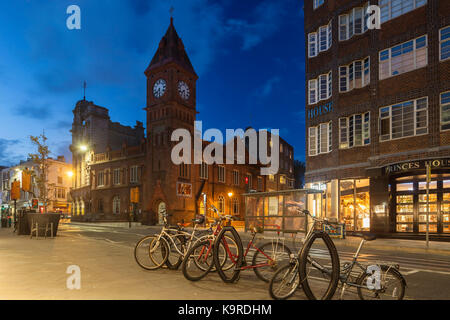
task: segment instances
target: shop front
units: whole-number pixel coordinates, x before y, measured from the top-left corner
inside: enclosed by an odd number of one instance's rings
[[[358,177],[311,183],[306,183],[306,188],[322,190],[321,212],[324,217],[335,218],[340,222],[345,224],[347,234],[354,232],[369,231],[382,236],[388,236],[411,238],[424,238],[427,228],[427,207],[428,211],[429,232],[432,238],[445,239],[450,236],[450,159],[426,159],[392,164],[382,167],[366,169],[366,177]],[[427,200],[426,167],[428,163],[431,168],[431,180],[429,184],[429,196]]]
[[[322,198],[322,215],[328,218],[336,219],[341,223],[345,224],[346,233],[365,231],[370,231],[371,227],[370,194],[370,179],[336,179],[328,182],[310,183],[305,186],[309,188],[323,191]]]
[[[428,216],[429,231],[431,235],[450,236],[450,159],[429,159],[431,160],[414,161],[388,166],[384,168],[384,172],[389,178],[390,207],[390,211],[391,232],[403,234],[413,234],[422,235],[426,233]],[[426,166],[428,163],[431,168],[431,177],[428,190],[428,199],[427,195]]]

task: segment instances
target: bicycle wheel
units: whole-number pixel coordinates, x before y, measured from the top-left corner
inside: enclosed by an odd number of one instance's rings
[[[303,290],[308,299],[313,300],[328,300],[332,298],[337,288],[340,274],[339,256],[335,246],[329,235],[323,232],[315,232],[306,242],[303,247],[300,256],[300,279]]]
[[[380,265],[380,279],[373,279],[373,275],[366,273],[362,273],[356,283],[362,287],[357,287],[358,295],[361,300],[403,300],[406,287],[406,282],[402,275],[397,270],[385,265]]]
[[[287,246],[282,243],[278,241],[273,241],[264,244],[258,248],[253,257],[252,262],[253,269],[258,278],[265,282],[269,282],[273,277],[274,273],[279,269],[280,263],[288,261],[290,258],[291,250]]]
[[[153,235],[151,236],[147,236],[138,241],[135,247],[134,254],[135,259],[138,265],[143,268],[147,270],[154,270],[160,268],[166,261],[168,257],[169,251],[168,245],[165,239],[161,237],[158,241],[158,236]]]
[[[218,256],[219,254],[219,260],[222,267],[221,267],[223,271],[227,271],[232,268],[235,264],[234,264],[232,259],[230,259],[226,249],[224,243],[227,243],[227,246],[231,248],[237,248],[237,244],[233,238],[227,235],[225,235],[225,241],[220,241],[218,249],[219,251]],[[211,270],[211,271],[215,272],[216,270],[215,264]]]
[[[269,284],[269,292],[271,297],[276,300],[282,300],[287,299],[293,295],[297,289],[300,283],[299,271],[298,268],[299,264],[297,259],[296,263],[292,263],[286,264],[282,266],[274,273],[272,278]]]
[[[185,278],[191,281],[197,281],[201,279],[207,275],[214,265],[213,260],[213,239],[211,239],[198,241],[188,252],[182,262],[182,271]]]
[[[166,240],[169,245],[170,249],[169,253],[168,258],[165,264],[171,270],[177,270],[181,264],[183,260],[183,255],[179,254],[181,253],[185,253],[186,247],[186,240],[184,236],[182,235],[175,235],[171,237],[175,245],[170,240]]]
[[[234,227],[227,227],[229,226],[223,228],[217,237],[214,246],[213,254],[214,258],[214,264],[222,280],[227,283],[231,283],[237,281],[240,274],[243,257],[243,249],[240,237]],[[222,244],[225,249],[222,256],[221,254],[221,250],[219,249]],[[228,239],[233,238],[233,243]],[[225,257],[227,262],[223,264]]]

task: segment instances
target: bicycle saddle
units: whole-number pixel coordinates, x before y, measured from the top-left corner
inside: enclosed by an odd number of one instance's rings
[[[203,224],[205,221],[205,216],[203,215],[198,216],[196,219],[192,219],[192,222],[196,224]]]
[[[357,237],[361,237],[365,240],[367,241],[371,241],[376,239],[376,235],[372,233],[368,233],[369,232],[365,233],[353,233],[352,235]]]
[[[263,233],[264,231],[263,227],[259,226],[255,226],[252,231],[255,233]]]

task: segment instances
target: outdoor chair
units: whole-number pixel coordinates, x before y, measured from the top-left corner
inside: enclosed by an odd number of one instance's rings
[[[37,240],[39,236],[39,230],[45,230],[45,232],[44,237],[47,238],[48,231],[50,231],[50,235],[52,239],[53,237],[53,222],[42,222],[40,223],[36,221],[33,218],[32,222],[30,236],[30,238],[32,238],[34,233],[36,237]]]

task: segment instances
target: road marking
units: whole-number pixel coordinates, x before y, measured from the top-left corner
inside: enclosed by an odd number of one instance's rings
[[[419,272],[419,270],[413,270],[409,271],[402,271],[401,274],[404,275],[409,275],[414,274]]]

